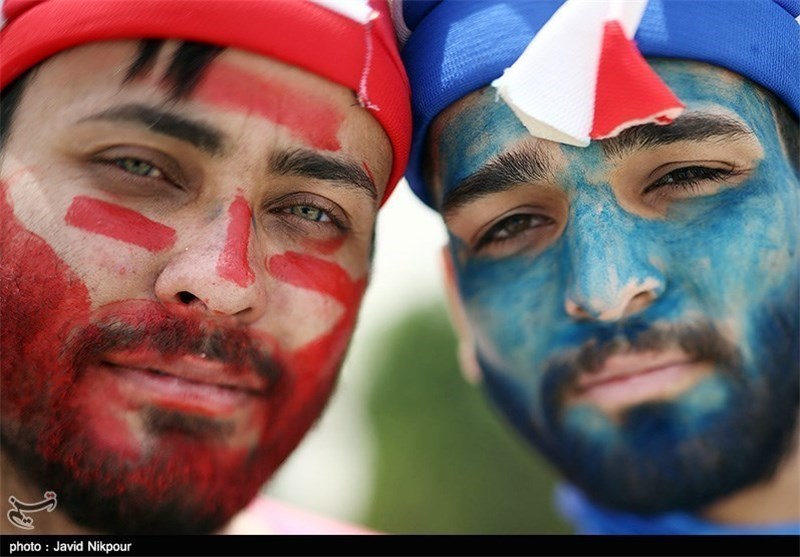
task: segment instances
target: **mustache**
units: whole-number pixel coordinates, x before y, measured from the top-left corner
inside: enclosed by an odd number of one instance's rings
[[[105,317],[78,330],[69,341],[67,352],[71,354],[73,369],[79,370],[87,363],[96,360],[109,352],[143,349],[155,351],[165,357],[195,356],[224,364],[233,373],[254,373],[266,380],[268,393],[274,389],[286,375],[286,370],[280,362],[261,349],[258,342],[246,331],[239,329],[225,328],[188,316],[177,316],[149,307],[142,307],[132,311],[127,311]]]
[[[630,354],[663,351],[678,348],[693,360],[716,363],[726,373],[738,379],[741,366],[741,355],[736,346],[726,339],[712,323],[705,321],[685,324],[660,324],[648,326],[640,324],[632,324],[610,328],[599,328],[592,334],[590,339],[577,348],[553,359],[544,366],[545,391],[557,390],[561,394],[575,383],[580,375],[597,373],[612,355],[624,353]]]

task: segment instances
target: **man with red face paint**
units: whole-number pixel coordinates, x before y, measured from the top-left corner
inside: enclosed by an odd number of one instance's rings
[[[57,499],[53,512],[26,515],[21,506],[1,529],[10,533],[34,532],[195,533],[223,531],[233,523],[275,532],[304,532],[295,526],[263,522],[255,512],[273,513],[275,506],[255,496],[322,412],[336,382],[367,281],[377,211],[401,176],[407,158],[410,124],[407,81],[398,57],[386,6],[380,2],[146,1],[5,0],[1,3],[0,59],[2,123],[0,139],[0,204],[2,235],[2,500],[23,503]],[[328,524],[320,521],[306,530],[330,532]]]

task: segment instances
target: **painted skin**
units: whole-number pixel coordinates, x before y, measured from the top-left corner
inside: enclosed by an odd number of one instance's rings
[[[798,206],[799,179],[779,135],[772,100],[751,83],[727,71],[697,63],[660,60],[651,64],[688,108],[684,116],[668,127],[649,126],[582,149],[534,139],[489,87],[469,95],[440,114],[431,131],[430,150],[434,191],[449,230],[452,273],[458,291],[457,310],[465,315],[464,340],[471,344],[489,394],[519,431],[540,448],[566,476],[597,501],[613,507],[645,513],[702,507],[770,476],[791,447],[798,409]]]
[[[78,47],[46,61],[27,85],[2,157],[0,199],[2,214],[2,427],[4,454],[31,485],[45,485],[59,494],[59,510],[83,528],[124,532],[204,532],[216,530],[247,504],[318,418],[333,389],[354,325],[369,269],[373,227],[392,161],[389,143],[380,125],[354,101],[353,92],[298,69],[240,51],[224,50],[189,99],[170,101],[159,80],[175,44],[166,44],[152,73],[125,84],[121,82],[136,54],[137,42],[117,42]],[[319,174],[324,165],[341,170],[333,181]],[[311,105],[326,125],[302,118]],[[220,72],[231,80],[224,86],[215,81]]]

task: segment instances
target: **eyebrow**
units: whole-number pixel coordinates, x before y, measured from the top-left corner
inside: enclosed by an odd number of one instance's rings
[[[187,118],[165,110],[142,104],[129,104],[109,109],[81,120],[82,121],[102,121],[125,122],[139,125],[160,134],[172,137],[190,144],[210,155],[220,155],[223,151],[223,134],[215,128],[205,123]]]
[[[366,194],[373,202],[377,202],[377,189],[373,181],[365,171],[355,162],[343,160],[306,149],[297,149],[290,151],[283,151],[273,156],[270,162],[270,169],[275,173],[281,175],[292,175],[322,180],[343,185]]]
[[[531,183],[554,180],[555,171],[552,159],[542,148],[536,146],[532,149],[518,150],[500,154],[493,158],[481,168],[461,181],[443,196],[441,211],[445,218],[463,206],[483,197],[508,190],[515,186],[525,183]]]
[[[728,140],[754,136],[753,132],[744,124],[733,117],[715,113],[705,113],[695,112],[682,115],[669,125],[646,124],[625,130],[617,137],[600,141],[604,153],[611,157],[621,157],[632,151],[669,144],[682,141],[701,141],[713,139]]]

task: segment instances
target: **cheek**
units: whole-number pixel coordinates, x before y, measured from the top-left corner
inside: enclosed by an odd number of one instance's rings
[[[147,280],[148,271],[157,260],[157,255],[173,247],[176,241],[176,231],[170,227],[150,219],[135,211],[119,205],[84,196],[77,196],[72,201],[64,217],[66,229],[60,232],[63,257],[72,269],[81,274],[90,290],[92,302],[95,307],[124,298],[143,296],[147,297],[145,284],[138,284]]]
[[[270,435],[281,443],[288,443],[285,449],[276,452],[286,455],[319,416],[331,393],[353,331],[355,320],[366,283],[365,279],[352,279],[344,269],[335,263],[312,256],[293,252],[270,256],[265,263],[268,271],[275,279],[299,292],[294,295],[295,300],[309,300],[308,296],[326,305],[332,302],[343,309],[335,320],[324,319],[326,329],[297,347],[279,354],[278,358],[292,373],[291,397],[286,402],[281,422]],[[305,307],[305,311],[294,320],[288,321],[289,326],[323,321],[319,315]]]
[[[165,250],[173,246],[175,242],[175,230],[169,227],[149,219],[137,212],[118,205],[84,196],[76,196],[66,214],[65,219],[66,224],[75,228],[117,240],[140,247],[152,252]]]
[[[17,171],[7,190],[8,202],[13,206],[16,217],[27,230],[45,240],[60,259],[84,280],[92,293],[92,299],[98,293],[98,305],[117,298],[123,286],[119,283],[121,276],[127,280],[144,273],[153,257],[172,247],[177,239],[175,230],[123,206],[82,195],[73,196],[66,192],[72,187],[68,182],[61,183],[40,169],[31,167]],[[102,294],[104,287],[110,291],[107,297]]]
[[[688,225],[675,225],[663,233],[679,240],[670,245],[671,278],[676,285],[689,285],[687,291],[694,293],[711,318],[741,320],[754,308],[763,304],[773,291],[796,287],[798,262],[797,249],[798,224],[794,208],[786,199],[795,197],[788,192],[777,192],[775,183],[765,176],[748,183],[745,187],[724,192],[713,198],[699,201],[705,208],[700,218],[693,219]]]
[[[475,333],[479,349],[484,357],[498,367],[520,375],[520,380],[531,381],[535,378],[542,363],[559,348],[558,335],[565,318],[563,311],[563,293],[559,286],[563,281],[559,280],[559,249],[555,246],[536,257],[520,256],[493,261],[473,261],[458,270],[460,286],[468,317]]]
[[[3,313],[1,332],[2,395],[4,415],[48,398],[53,393],[63,392],[72,382],[70,373],[56,373],[68,368],[68,363],[62,361],[58,348],[74,327],[88,319],[89,309],[89,294],[85,285],[56,254],[48,243],[22,226],[17,219],[7,198],[7,187],[0,182],[0,245],[2,249],[1,278]]]
[[[295,366],[310,372],[318,365],[323,369],[337,364],[343,355],[351,336],[360,304],[366,285],[366,278],[352,279],[346,270],[336,263],[313,256],[294,252],[287,252],[268,257],[265,263],[268,272],[278,281],[292,287],[297,291],[296,300],[301,301],[300,292],[304,293],[306,302],[316,299],[322,305],[304,313],[295,323],[314,323],[324,319],[327,324],[322,333],[305,342],[301,347],[294,349],[289,357]],[[330,319],[331,302],[342,308],[335,319]]]
[[[304,250],[322,255],[331,255],[337,252],[342,246],[346,238],[344,236],[325,240],[308,238],[301,239],[300,242]]]

